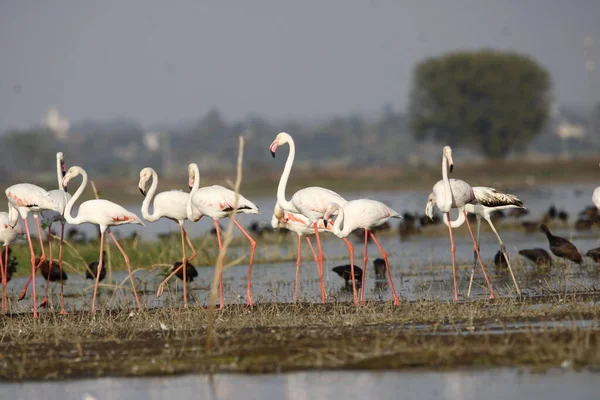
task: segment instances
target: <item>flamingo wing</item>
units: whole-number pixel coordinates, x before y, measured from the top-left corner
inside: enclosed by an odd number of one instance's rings
[[[89,222],[101,225],[112,226],[134,223],[136,224],[145,225],[138,216],[119,205],[110,201],[102,199],[95,199],[93,200],[88,200],[80,205],[78,215],[79,218],[85,218]]]
[[[495,189],[490,187],[485,187],[479,186],[472,188],[475,196],[478,202],[487,207],[495,207],[512,205],[518,207],[523,207],[523,202],[517,197],[515,195],[499,192]]]
[[[316,216],[322,216],[330,203],[335,203],[343,207],[348,201],[334,191],[320,187],[308,187],[298,191],[292,196],[291,201],[293,205],[297,208],[300,213],[310,217],[311,215]]]
[[[9,202],[17,207],[24,207],[29,208],[33,211],[51,210],[59,212],[58,208],[52,198],[46,190],[36,185],[25,183],[17,184],[7,188],[5,192]]]
[[[229,212],[233,211],[235,204],[235,192],[220,185],[214,185],[212,186],[204,187],[197,190],[194,195],[193,201],[193,205],[199,209],[204,214],[209,215],[211,211]],[[258,207],[252,202],[240,194],[239,193],[238,208],[239,212],[251,213],[258,214]]]
[[[182,191],[173,190],[159,193],[155,196],[153,205],[154,209],[161,215],[165,217],[177,220],[185,220],[187,217],[187,205],[189,197],[189,194]]]

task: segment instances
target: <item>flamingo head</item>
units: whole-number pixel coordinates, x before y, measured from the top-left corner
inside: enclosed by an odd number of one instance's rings
[[[443,151],[443,155],[446,159],[447,160],[449,165],[449,170],[451,174],[453,170],[452,150],[450,146],[444,146]]]
[[[432,221],[433,219],[433,211],[436,200],[435,194],[433,192],[429,194],[428,199],[426,206],[425,213]]]
[[[193,188],[195,179],[200,177],[196,177],[196,170],[198,170],[198,166],[194,163],[190,163],[188,167],[188,184],[190,191]]]
[[[270,151],[273,158],[275,157],[275,154],[279,146],[289,142],[291,140],[291,136],[288,133],[284,132],[280,132],[270,146]]]
[[[140,191],[143,196],[146,196],[146,187],[149,180],[151,179],[152,175],[152,169],[148,167],[146,167],[140,171],[140,178],[139,182],[138,187]]]
[[[333,215],[337,215],[339,210],[341,207],[336,203],[330,203],[327,207],[323,216],[323,223],[325,228],[327,228],[327,225],[331,216]]]
[[[77,176],[81,174],[81,167],[76,166],[72,166],[74,167],[69,168],[62,180],[62,186],[66,188],[70,180]]]

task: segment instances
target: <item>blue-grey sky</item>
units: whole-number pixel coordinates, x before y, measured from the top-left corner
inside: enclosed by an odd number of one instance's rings
[[[228,118],[239,118],[254,112],[277,119],[289,117],[313,117],[379,110],[384,102],[391,102],[396,109],[404,109],[407,103],[412,67],[423,58],[452,50],[488,47],[513,50],[530,54],[550,70],[559,100],[568,103],[582,103],[600,99],[599,93],[589,94],[584,66],[584,36],[595,38],[596,63],[600,63],[600,1],[596,0],[370,0],[254,0],[250,1],[154,0],[50,1],[0,0],[0,130],[27,127],[38,122],[50,105],[55,105],[73,121],[88,119],[102,120],[122,116],[135,119],[146,125],[161,122],[171,123],[196,118],[215,106]]]

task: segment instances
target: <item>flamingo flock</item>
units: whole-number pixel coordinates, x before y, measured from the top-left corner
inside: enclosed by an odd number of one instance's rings
[[[4,254],[0,253],[0,276],[2,287],[2,312],[7,313],[7,283],[14,271],[9,255],[9,246],[18,236],[25,235],[29,246],[31,273],[19,299],[24,298],[31,283],[33,317],[38,318],[36,286],[36,272],[39,267],[47,280],[46,293],[40,306],[47,305],[49,281],[59,281],[61,290],[60,314],[65,314],[63,282],[67,277],[63,270],[63,249],[65,224],[76,225],[88,223],[98,226],[100,232],[99,261],[91,263],[86,275],[95,282],[90,311],[95,312],[99,282],[105,277],[104,262],[107,253],[104,249],[105,234],[109,236],[123,257],[137,306],[142,308],[136,287],[130,260],[111,229],[122,225],[135,224],[144,226],[142,219],[118,204],[104,199],[89,200],[79,204],[77,214],[73,215],[73,209],[86,188],[89,176],[81,166],[73,166],[67,170],[63,152],[56,153],[57,189],[48,191],[31,183],[17,183],[6,189],[8,212],[0,212],[0,240],[5,246]],[[394,218],[403,218],[400,214],[383,203],[372,199],[354,199],[349,201],[330,189],[314,186],[298,190],[287,200],[286,190],[297,150],[292,136],[281,131],[268,148],[274,158],[280,146],[288,144],[289,152],[276,190],[276,202],[271,221],[272,228],[290,230],[298,235],[295,279],[293,301],[298,301],[302,241],[305,237],[311,250],[319,277],[321,302],[327,302],[324,274],[324,257],[320,234],[330,233],[343,240],[348,249],[350,265],[333,268],[335,272],[351,283],[353,300],[356,305],[365,303],[365,280],[368,258],[368,243],[370,238],[379,249],[382,259],[376,259],[377,276],[387,275],[394,305],[400,305],[401,301],[395,288],[387,254],[375,236],[374,230]],[[198,275],[190,261],[196,257],[197,251],[184,227],[185,221],[196,222],[205,216],[213,220],[219,249],[223,246],[219,221],[237,214],[260,214],[257,205],[238,193],[219,185],[200,187],[199,165],[192,163],[188,167],[188,184],[190,192],[175,190],[157,193],[159,175],[150,167],[141,170],[138,187],[144,198],[141,209],[142,218],[149,223],[165,218],[178,223],[181,236],[181,260],[174,264],[170,275],[158,285],[157,296],[161,296],[168,281],[176,274],[183,282],[183,307],[189,306],[186,285]],[[491,187],[473,186],[462,180],[448,178],[455,168],[450,145],[442,149],[442,178],[434,185],[426,203],[425,214],[433,220],[436,206],[443,215],[443,222],[448,227],[453,278],[454,302],[459,300],[453,230],[466,223],[474,250],[474,263],[469,286],[469,297],[476,263],[480,266],[489,290],[489,299],[495,299],[495,293],[480,255],[479,236],[481,218],[486,220],[498,240],[500,251],[495,258],[496,265],[506,266],[511,275],[517,294],[521,293],[504,244],[492,221],[493,212],[508,209],[525,210],[523,202],[515,195],[502,193]],[[565,239],[552,235],[545,224],[540,229],[547,235],[551,251],[557,256],[580,264],[583,258],[576,248]],[[246,303],[252,307],[252,269],[257,243],[236,219],[231,219],[250,244],[247,280]],[[363,268],[354,265],[354,247],[347,238],[355,230],[364,230]],[[536,263],[551,263],[551,258],[542,248],[519,252]],[[56,263],[52,256],[52,225],[55,221],[61,224],[59,255]],[[26,217],[33,214],[38,236],[41,255],[37,257]],[[49,255],[47,259],[41,234],[40,215],[48,225]],[[219,307],[224,307],[223,284],[223,266],[219,265]],[[72,197],[67,191],[68,184],[79,175],[82,181]],[[477,220],[477,239],[473,233],[467,214],[473,214]],[[600,211],[600,186],[592,194],[593,203]],[[451,209],[458,209],[458,217],[452,221],[450,214]],[[315,234],[317,251],[309,238]],[[192,253],[188,258],[187,245]],[[591,250],[589,257],[596,257]]]

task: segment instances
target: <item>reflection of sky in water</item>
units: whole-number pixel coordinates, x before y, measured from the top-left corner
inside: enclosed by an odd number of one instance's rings
[[[552,371],[545,374],[531,374],[509,369],[491,369],[482,371],[465,370],[450,372],[307,372],[273,375],[228,375],[151,378],[77,380],[62,382],[47,382],[16,384],[0,384],[3,397],[15,400],[93,400],[140,399],[149,400],[191,398],[213,400],[223,399],[264,400],[276,399],[295,400],[330,399],[337,398],[346,400],[416,398],[423,400],[472,400],[528,399],[561,400],[566,398],[579,399],[596,399],[600,386],[597,373]]]

